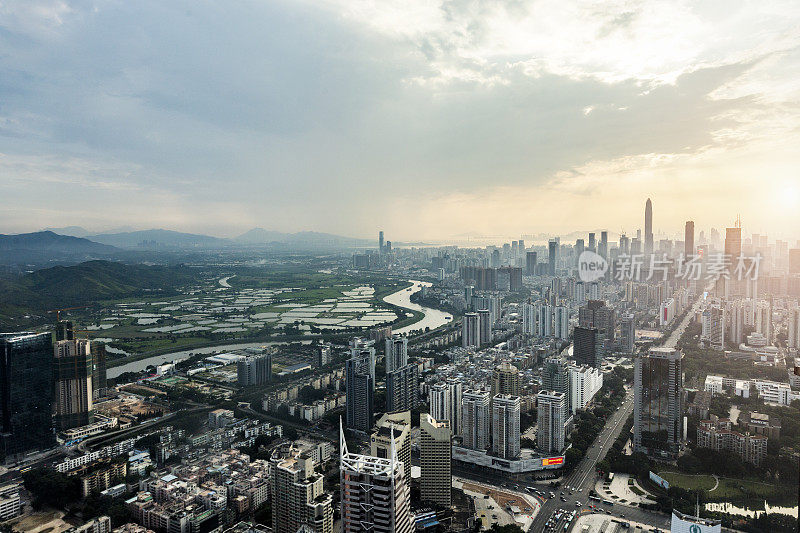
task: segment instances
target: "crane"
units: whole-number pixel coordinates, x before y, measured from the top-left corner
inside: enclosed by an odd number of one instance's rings
[[[60,313],[63,311],[67,311],[72,310],[89,308],[91,306],[87,305],[82,305],[84,306],[77,306],[65,308],[51,310],[45,311],[48,313],[54,313],[54,311],[57,315],[57,322],[60,321]]]

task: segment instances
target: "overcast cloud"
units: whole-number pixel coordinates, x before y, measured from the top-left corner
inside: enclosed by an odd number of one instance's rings
[[[658,229],[675,233],[689,217],[702,226],[729,224],[741,212],[746,230],[788,237],[800,224],[800,134],[800,6],[795,2],[577,2],[376,0],[272,1],[98,1],[0,0],[0,234],[76,224],[95,230],[124,225],[234,235],[256,226],[285,231],[312,230],[371,237],[380,227],[396,240],[444,239],[467,234],[507,236],[603,227],[632,232],[640,225],[645,197],[653,198]]]

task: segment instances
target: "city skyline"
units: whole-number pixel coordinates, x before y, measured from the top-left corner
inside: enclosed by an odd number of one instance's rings
[[[580,225],[632,233],[641,226],[640,203],[649,196],[654,201],[654,229],[678,233],[684,220],[694,220],[698,228],[724,225],[738,212],[751,232],[796,239],[783,233],[800,223],[800,191],[795,183],[800,115],[797,110],[798,7],[793,3],[765,6],[608,5],[601,9],[496,4],[478,9],[422,3],[277,2],[216,6],[190,3],[78,4],[44,0],[5,3],[0,68],[4,75],[0,121],[0,192],[8,202],[0,215],[2,233],[31,231],[48,226],[84,225],[100,229],[125,225],[157,227],[229,236],[257,226],[280,231],[314,230],[366,237],[378,226],[399,241],[451,239],[468,234],[513,236],[530,231],[558,234]]]

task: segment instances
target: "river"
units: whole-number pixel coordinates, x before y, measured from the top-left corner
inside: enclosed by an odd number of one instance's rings
[[[255,342],[237,343],[195,348],[154,356],[131,362],[108,369],[107,378],[114,378],[125,372],[140,372],[150,366],[154,366],[168,362],[184,360],[194,354],[199,354],[238,350],[247,348],[283,344],[282,342]],[[422,286],[431,286],[428,282],[409,280],[412,285],[411,290],[403,289],[387,296],[383,300],[388,303],[412,310],[423,312],[425,315],[423,319],[409,326],[392,331],[401,334],[427,327],[433,329],[450,321],[448,314],[438,310],[421,306],[410,301],[411,295],[421,290]],[[223,278],[220,282],[225,281],[230,278]],[[301,341],[308,344],[311,340]]]
[[[452,316],[445,312],[435,309],[425,307],[410,301],[411,295],[421,291],[423,286],[431,286],[432,284],[428,282],[413,280],[408,281],[414,285],[407,289],[399,291],[384,297],[383,301],[387,303],[395,305],[408,309],[425,313],[425,315],[423,319],[411,325],[395,330],[393,328],[393,333],[401,334],[405,334],[415,330],[428,328],[433,329],[452,321]]]

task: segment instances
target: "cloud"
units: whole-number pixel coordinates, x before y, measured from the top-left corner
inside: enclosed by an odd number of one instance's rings
[[[709,190],[720,189],[731,159],[757,152],[759,164],[739,165],[760,179],[767,169],[790,168],[798,157],[785,147],[798,139],[798,7],[792,3],[703,3],[628,1],[586,3],[456,0],[325,0],[321,2],[247,0],[235,3],[92,0],[68,2],[38,0],[0,3],[0,188],[18,205],[42,211],[35,222],[21,208],[0,218],[6,228],[61,226],[109,217],[108,225],[163,225],[218,234],[257,225],[282,230],[313,229],[369,236],[379,224],[402,239],[448,237],[475,223],[475,209],[487,214],[479,221],[484,233],[513,231],[512,223],[526,225],[530,204],[547,213],[547,231],[576,223],[564,213],[622,224],[597,204],[660,189],[670,170],[691,178],[674,180],[687,192],[700,167]],[[734,208],[735,198],[727,198],[713,212]],[[512,216],[503,197],[523,213]],[[635,188],[626,180],[637,175]]]

